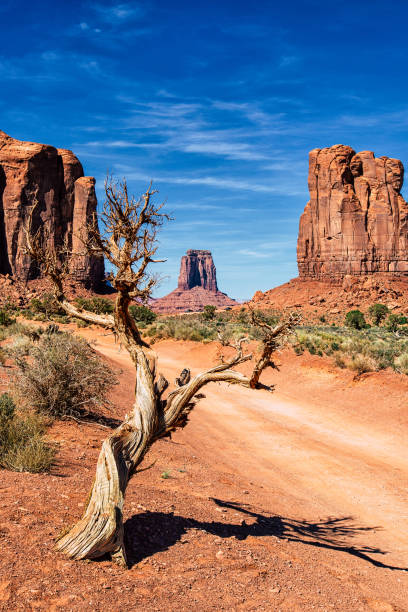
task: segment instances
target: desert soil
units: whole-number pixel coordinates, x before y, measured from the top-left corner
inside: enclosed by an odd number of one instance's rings
[[[1,471],[0,535],[2,558],[0,569],[0,608],[6,610],[144,610],[148,611],[227,610],[294,611],[323,610],[388,612],[408,610],[408,526],[407,379],[390,372],[371,374],[354,381],[351,373],[335,370],[326,359],[282,353],[280,372],[270,371],[264,379],[277,385],[274,394],[213,384],[207,387],[186,428],[155,444],[144,461],[150,469],[136,475],[129,485],[125,506],[126,538],[131,568],[126,572],[106,560],[95,562],[72,562],[53,550],[54,537],[79,517],[92,482],[98,451],[107,431],[90,424],[56,423],[49,436],[60,443],[58,462],[51,474],[34,475]],[[159,357],[159,369],[171,380],[188,364],[194,373],[213,364],[218,352],[216,344],[164,341],[154,345]],[[96,347],[119,373],[120,383],[111,394],[115,404],[114,417],[120,419],[131,407],[134,373],[126,352],[100,331],[86,328],[79,333],[97,342]]]

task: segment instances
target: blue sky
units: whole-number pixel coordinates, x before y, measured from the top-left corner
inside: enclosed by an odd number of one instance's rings
[[[221,289],[236,298],[249,298],[257,289],[266,290],[297,275],[296,250],[298,220],[308,198],[307,185],[308,151],[340,143],[401,159],[408,164],[407,1],[403,0],[338,1],[296,0],[289,2],[225,0],[213,1],[154,0],[125,2],[99,1],[0,0],[0,128],[12,136],[71,149],[81,158],[86,174],[96,176],[100,202],[105,171],[126,177],[132,190],[139,194],[153,178],[175,219],[162,233],[160,254],[169,260],[159,268],[166,277],[156,295],[162,295],[176,287],[180,256],[190,247],[212,250]]]

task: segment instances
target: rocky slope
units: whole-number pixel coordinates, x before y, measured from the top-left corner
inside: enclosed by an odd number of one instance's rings
[[[329,148],[312,150],[309,156],[309,183],[310,199],[300,220],[298,244],[298,264],[300,277],[318,279],[340,279],[346,274],[363,275],[380,272],[396,275],[408,275],[408,206],[400,192],[403,182],[404,168],[399,160],[386,157],[375,158],[374,153],[369,151],[357,153],[349,146],[336,145]]]
[[[0,131],[0,274],[8,274],[22,282],[39,276],[39,272],[36,266],[25,253],[23,228],[30,208],[37,200],[38,204],[33,216],[33,230],[37,229],[43,224],[47,230],[49,247],[54,248],[62,247],[65,240],[70,248],[80,253],[71,259],[70,266],[72,279],[93,288],[97,287],[104,277],[104,264],[102,259],[81,255],[82,244],[78,237],[86,230],[86,222],[96,209],[95,180],[91,177],[85,177],[81,163],[71,151],[37,143],[19,141]]]
[[[153,310],[160,313],[171,313],[191,311],[201,311],[205,305],[213,305],[219,308],[224,308],[236,305],[238,303],[217,289],[216,270],[212,257],[211,252],[207,250],[188,250],[186,255],[182,256],[177,289],[173,291],[165,297],[155,300],[152,304]]]
[[[281,311],[289,311],[298,310],[303,313],[304,322],[320,322],[322,315],[328,323],[343,323],[345,313],[356,308],[367,314],[370,305],[376,303],[386,304],[391,312],[408,315],[408,279],[378,274],[366,277],[346,275],[341,284],[334,284],[328,280],[301,279],[296,278],[280,286],[265,292],[257,291],[250,302],[253,307],[261,309],[275,309]]]

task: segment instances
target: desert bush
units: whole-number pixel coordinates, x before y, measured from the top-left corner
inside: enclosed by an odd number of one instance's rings
[[[112,313],[114,309],[113,302],[107,298],[99,297],[85,298],[79,297],[74,300],[76,304],[79,308],[90,311],[97,314],[105,314]]]
[[[27,357],[16,357],[17,370],[14,380],[14,387],[16,394],[22,402],[29,405],[39,412],[54,418],[80,417],[96,408],[109,405],[106,395],[108,391],[116,381],[116,377],[112,371],[101,359],[94,350],[84,339],[78,338],[71,334],[63,332],[56,334],[43,334],[37,344],[32,344]]]
[[[0,349],[0,366],[4,366],[7,358],[7,355],[5,351],[1,348]]]
[[[336,353],[334,357],[334,364],[338,367],[343,369],[347,366],[346,362],[344,358],[340,353]]]
[[[204,321],[210,321],[214,319],[215,318],[216,308],[214,305],[205,305],[202,313],[202,317]]]
[[[366,328],[367,326],[364,316],[362,312],[358,310],[352,310],[347,313],[345,319],[345,325],[352,328],[359,330]]]
[[[0,312],[0,326],[8,327],[9,326],[15,322],[15,318],[11,317],[9,311],[5,309],[1,309]]]
[[[75,318],[73,318],[72,321],[73,322],[77,325],[78,328],[82,328],[89,327],[90,324],[87,322],[81,319]]]
[[[398,330],[399,325],[403,325],[407,323],[407,319],[405,316],[397,314],[390,314],[388,318],[386,323],[387,327],[389,330],[394,332]]]
[[[366,355],[360,354],[356,354],[358,355],[354,355],[351,361],[348,366],[349,368],[357,373],[358,376],[364,373],[374,371],[377,369],[375,360],[370,357]]]
[[[398,356],[395,360],[394,364],[396,371],[408,375],[408,353],[402,353],[402,354]]]
[[[46,430],[46,423],[40,416],[31,413],[22,417],[17,414],[14,402],[8,392],[0,395],[0,466],[15,471],[43,472],[51,468],[55,455],[55,449],[46,442],[43,437]]]
[[[129,312],[136,322],[142,322],[146,324],[151,324],[156,320],[157,316],[154,312],[144,305],[131,305],[129,308]]]
[[[379,325],[386,317],[389,312],[388,307],[383,304],[377,303],[370,306],[368,312],[374,324],[375,325]]]

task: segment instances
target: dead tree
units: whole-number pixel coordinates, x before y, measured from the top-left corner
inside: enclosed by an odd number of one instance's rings
[[[275,363],[272,359],[272,355],[278,348],[284,344],[288,335],[300,321],[300,315],[297,313],[290,313],[288,317],[279,322],[275,325],[270,324],[254,310],[250,307],[250,320],[253,325],[261,330],[262,338],[262,351],[255,364],[250,381],[250,387],[254,389],[260,386],[259,380],[263,370],[269,367],[278,369]]]
[[[78,308],[66,299],[63,287],[66,264],[63,257],[47,248],[40,231],[33,235],[30,219],[26,229],[27,251],[53,283],[55,299],[68,314],[114,331],[129,353],[136,371],[135,401],[132,408],[122,424],[103,442],[97,464],[95,478],[83,516],[57,543],[57,548],[73,559],[94,559],[108,554],[117,563],[126,566],[122,517],[125,493],[129,480],[136,472],[150,446],[157,440],[186,425],[189,413],[199,398],[199,390],[210,382],[225,382],[252,388],[268,388],[258,382],[261,372],[270,365],[273,345],[269,339],[265,344],[264,355],[257,363],[252,376],[248,377],[232,368],[253,358],[243,351],[244,338],[234,345],[235,355],[228,360],[191,378],[189,369],[184,368],[177,380],[177,385],[164,400],[163,395],[169,384],[164,376],[156,373],[156,356],[142,337],[127,308],[134,299],[146,301],[157,281],[157,277],[149,275],[148,266],[159,261],[154,257],[157,250],[157,231],[168,218],[153,200],[154,192],[150,186],[139,200],[129,197],[126,182],[114,183],[111,178],[105,182],[106,199],[100,218],[102,229],[100,233],[96,216],[87,228],[85,246],[88,253],[106,257],[113,269],[109,279],[117,294],[113,315],[98,315]],[[274,339],[293,325],[292,320],[288,320],[273,332]]]

